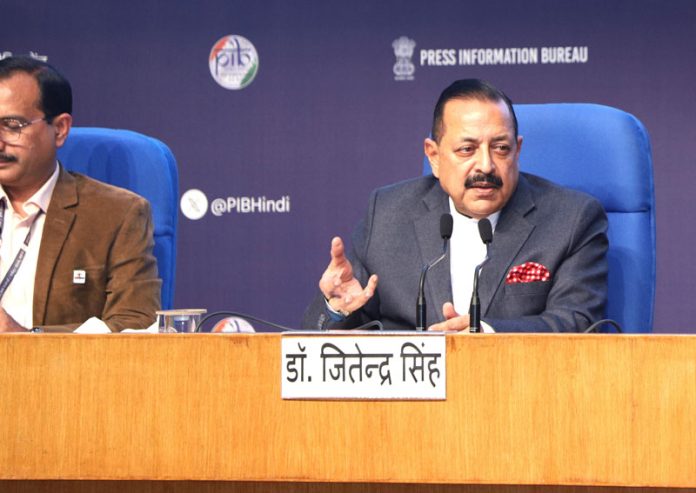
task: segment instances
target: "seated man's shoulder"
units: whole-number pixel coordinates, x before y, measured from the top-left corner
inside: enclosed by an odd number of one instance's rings
[[[410,200],[419,199],[430,192],[434,189],[439,188],[439,181],[431,175],[427,175],[398,182],[379,188],[374,191],[375,196],[379,196],[380,200]]]
[[[601,204],[597,198],[588,193],[563,186],[539,176],[526,173],[521,173],[528,184],[536,200],[540,200],[551,205],[565,205],[575,207],[590,203],[601,207]]]
[[[114,185],[108,184],[79,173],[69,172],[75,181],[80,202],[90,205],[94,205],[99,204],[110,208],[123,209],[128,209],[135,204],[142,206],[148,205],[146,199],[131,191]]]

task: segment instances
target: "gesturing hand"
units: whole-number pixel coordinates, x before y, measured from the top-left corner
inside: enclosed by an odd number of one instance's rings
[[[331,261],[320,279],[319,288],[329,303],[332,309],[346,316],[364,306],[373,295],[378,283],[378,275],[373,275],[369,278],[366,288],[361,287],[360,283],[353,275],[352,265],[345,255],[344,245],[340,237],[334,237],[331,243]]]

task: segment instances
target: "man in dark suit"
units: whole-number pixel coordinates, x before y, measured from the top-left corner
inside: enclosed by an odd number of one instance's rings
[[[56,150],[63,145],[71,128],[72,94],[69,82],[48,64],[25,56],[0,60],[0,332],[34,330],[71,331],[91,317],[101,318],[113,331],[128,328],[144,328],[153,323],[160,301],[160,282],[153,252],[153,229],[149,205],[146,200],[128,191],[107,185],[78,174],[69,173],[56,161]]]
[[[468,309],[474,268],[486,255],[475,224],[485,217],[493,223],[494,235],[489,254],[490,259],[481,272],[479,287],[483,320],[489,331],[580,331],[602,318],[606,302],[607,262],[607,218],[599,202],[587,195],[564,189],[538,177],[519,172],[518,161],[522,145],[512,104],[501,91],[481,80],[459,80],[443,91],[434,110],[432,136],[423,145],[435,176],[418,178],[377,190],[372,194],[367,214],[354,233],[353,251],[346,257],[341,238],[332,239],[330,263],[319,283],[320,292],[305,314],[305,328],[353,328],[369,320],[381,320],[387,329],[413,329],[416,322],[416,299],[420,267],[442,254],[442,241],[439,234],[439,219],[442,213],[453,213],[455,227],[447,260],[432,268],[427,279],[428,319],[435,322],[429,330],[469,330]]]

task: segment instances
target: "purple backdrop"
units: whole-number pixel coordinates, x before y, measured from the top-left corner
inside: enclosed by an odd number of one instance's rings
[[[655,332],[694,332],[696,264],[691,261],[691,246],[696,240],[696,205],[690,197],[696,171],[691,144],[696,143],[695,52],[696,3],[691,0],[587,0],[582,2],[547,0],[485,2],[463,1],[268,1],[244,2],[224,0],[174,1],[3,0],[0,53],[36,53],[47,57],[71,79],[75,93],[76,125],[128,128],[158,137],[171,146],[180,166],[180,192],[198,188],[209,199],[236,197],[291,198],[289,213],[211,214],[194,221],[180,214],[176,306],[240,310],[296,327],[327,261],[330,238],[337,234],[348,237],[373,188],[420,174],[422,163],[422,139],[428,132],[432,108],[441,89],[456,78],[481,77],[503,88],[516,103],[593,102],[615,106],[638,116],[650,131],[654,153],[657,212],[658,251]],[[421,63],[421,50],[533,47],[588,47],[586,63],[433,66]],[[242,35],[255,46],[260,64],[255,80],[243,90],[227,90],[212,79],[207,56],[218,39],[230,34]],[[404,35],[415,42],[413,81],[395,81],[393,41]]]

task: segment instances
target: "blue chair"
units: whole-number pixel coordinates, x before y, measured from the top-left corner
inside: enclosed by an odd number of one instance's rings
[[[652,331],[655,291],[656,251],[655,208],[651,147],[646,128],[634,116],[614,108],[593,104],[569,103],[565,104],[515,104],[520,133],[524,138],[520,159],[520,170],[541,176],[564,186],[591,194],[601,202],[608,215],[609,225],[608,233],[609,241],[608,261],[609,265],[607,317],[620,323],[625,332],[641,333]],[[423,172],[428,175],[431,171],[426,157]]]
[[[176,240],[178,209],[178,172],[175,158],[168,147],[159,140],[132,131],[101,128],[84,128],[74,127],[63,147],[59,149],[58,156],[62,164],[69,170],[81,173],[101,181],[130,190],[146,198],[151,203],[154,226],[154,254],[157,259],[159,276],[162,280],[162,309],[172,308],[174,294],[176,257]]]

